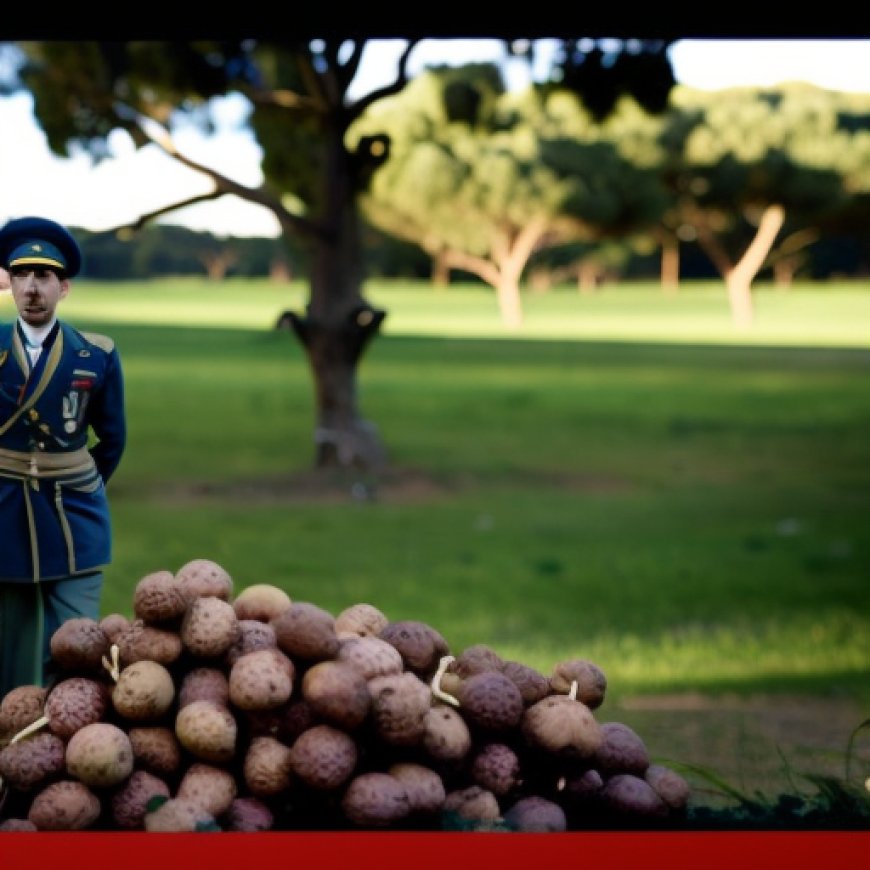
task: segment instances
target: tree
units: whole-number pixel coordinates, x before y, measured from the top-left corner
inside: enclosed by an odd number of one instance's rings
[[[138,147],[153,143],[182,164],[211,179],[211,192],[177,202],[167,190],[167,205],[135,220],[133,230],[185,206],[232,194],[273,211],[284,235],[306,241],[310,288],[305,313],[286,312],[280,322],[289,324],[305,349],[313,376],[315,397],[315,466],[322,468],[381,468],[388,460],[377,426],[361,417],[357,394],[357,370],[364,351],[379,331],[386,313],[365,301],[359,201],[375,169],[389,157],[390,139],[377,131],[348,144],[346,134],[352,123],[371,105],[405,87],[407,60],[416,40],[409,40],[391,83],[351,102],[347,93],[359,65],[367,38],[347,37],[326,26],[326,39],[313,39],[301,29],[297,38],[275,39],[271,32],[278,25],[271,15],[267,38],[229,38],[180,42],[20,42],[28,60],[19,77],[34,96],[35,113],[54,154],[67,155],[71,148],[85,148],[96,160],[108,155],[107,139],[116,129],[126,130]],[[242,185],[181,153],[172,139],[173,124],[183,115],[209,129],[212,100],[230,93],[242,94],[252,105],[249,122],[263,150],[264,185],[255,188]],[[554,70],[567,82],[581,82],[587,96],[608,83],[601,66],[598,86],[572,76],[588,54],[572,43]],[[670,71],[662,39],[650,44],[650,65]],[[620,67],[618,91],[629,86],[631,77]],[[645,54],[645,43],[634,41],[624,49]],[[660,89],[650,98],[661,100]]]
[[[484,67],[445,71],[432,70],[418,77],[401,94],[380,104],[350,131],[352,135],[376,126],[387,131],[393,144],[391,159],[376,171],[363,203],[367,216],[384,230],[420,245],[442,269],[469,272],[494,288],[505,325],[515,328],[522,324],[520,280],[531,257],[547,249],[575,242],[620,237],[640,227],[656,225],[667,202],[655,169],[655,163],[631,152],[637,142],[626,137],[626,145],[607,134],[608,127],[591,118],[574,95],[561,88],[534,85],[519,94],[504,93],[495,71]],[[619,111],[631,117],[642,114],[635,103],[624,103]],[[636,123],[624,121],[624,125],[636,131]]]
[[[692,235],[724,278],[734,323],[745,328],[753,321],[752,283],[759,271],[771,263],[770,254],[782,236],[781,256],[791,255],[817,238],[824,226],[834,226],[870,189],[870,103],[864,95],[839,94],[808,85],[792,85],[770,91],[754,88],[737,88],[710,94],[679,88],[674,93],[663,133],[668,160],[663,173],[673,193],[673,205],[664,221],[673,236]]]
[[[363,42],[280,43],[262,40],[254,42],[23,43],[28,60],[20,76],[34,96],[35,112],[54,153],[66,154],[71,146],[83,146],[98,159],[106,154],[106,138],[116,128],[126,130],[137,145],[155,144],[182,163],[212,179],[213,191],[200,196],[170,202],[163,208],[142,216],[130,227],[137,230],[157,218],[187,205],[233,194],[273,211],[285,235],[305,240],[309,257],[310,298],[304,314],[290,313],[289,322],[305,349],[313,377],[316,397],[315,464],[319,467],[380,467],[387,458],[377,428],[360,415],[357,397],[357,368],[361,356],[386,316],[364,300],[359,218],[355,200],[373,166],[387,157],[387,141],[373,137],[349,150],[344,143],[346,128],[369,103],[405,85],[405,62],[413,43],[409,43],[392,84],[351,103],[345,99],[362,54]],[[267,181],[259,188],[248,188],[186,157],[175,147],[170,128],[180,112],[208,129],[211,100],[233,92],[243,94],[251,104],[250,124],[264,150],[263,169]]]

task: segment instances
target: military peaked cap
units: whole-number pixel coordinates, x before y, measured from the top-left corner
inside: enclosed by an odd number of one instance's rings
[[[54,221],[39,217],[23,217],[10,220],[0,229],[0,264],[7,269],[23,265],[45,266],[63,271],[67,277],[74,277],[81,268],[81,251],[76,241],[67,229]]]

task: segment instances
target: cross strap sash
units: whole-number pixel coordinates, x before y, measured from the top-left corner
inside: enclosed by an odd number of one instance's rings
[[[37,385],[26,399],[17,409],[0,427],[0,437],[4,434],[27,412],[34,406],[49,384],[58,366],[63,351],[63,335],[62,330],[57,336],[52,346]],[[23,359],[24,350],[16,333],[13,343],[15,354]]]

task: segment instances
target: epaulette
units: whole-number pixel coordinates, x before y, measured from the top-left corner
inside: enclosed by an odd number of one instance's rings
[[[115,347],[114,342],[110,337],[98,333],[84,332],[82,334],[88,342],[95,345],[105,352],[107,353],[111,353]]]

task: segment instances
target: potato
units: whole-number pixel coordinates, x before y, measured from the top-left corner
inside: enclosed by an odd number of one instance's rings
[[[66,751],[66,766],[68,773],[91,788],[103,788],[117,785],[124,781],[132,772],[134,760],[133,749],[128,735],[119,727],[111,723],[100,722],[87,725],[74,733],[67,744]]]

